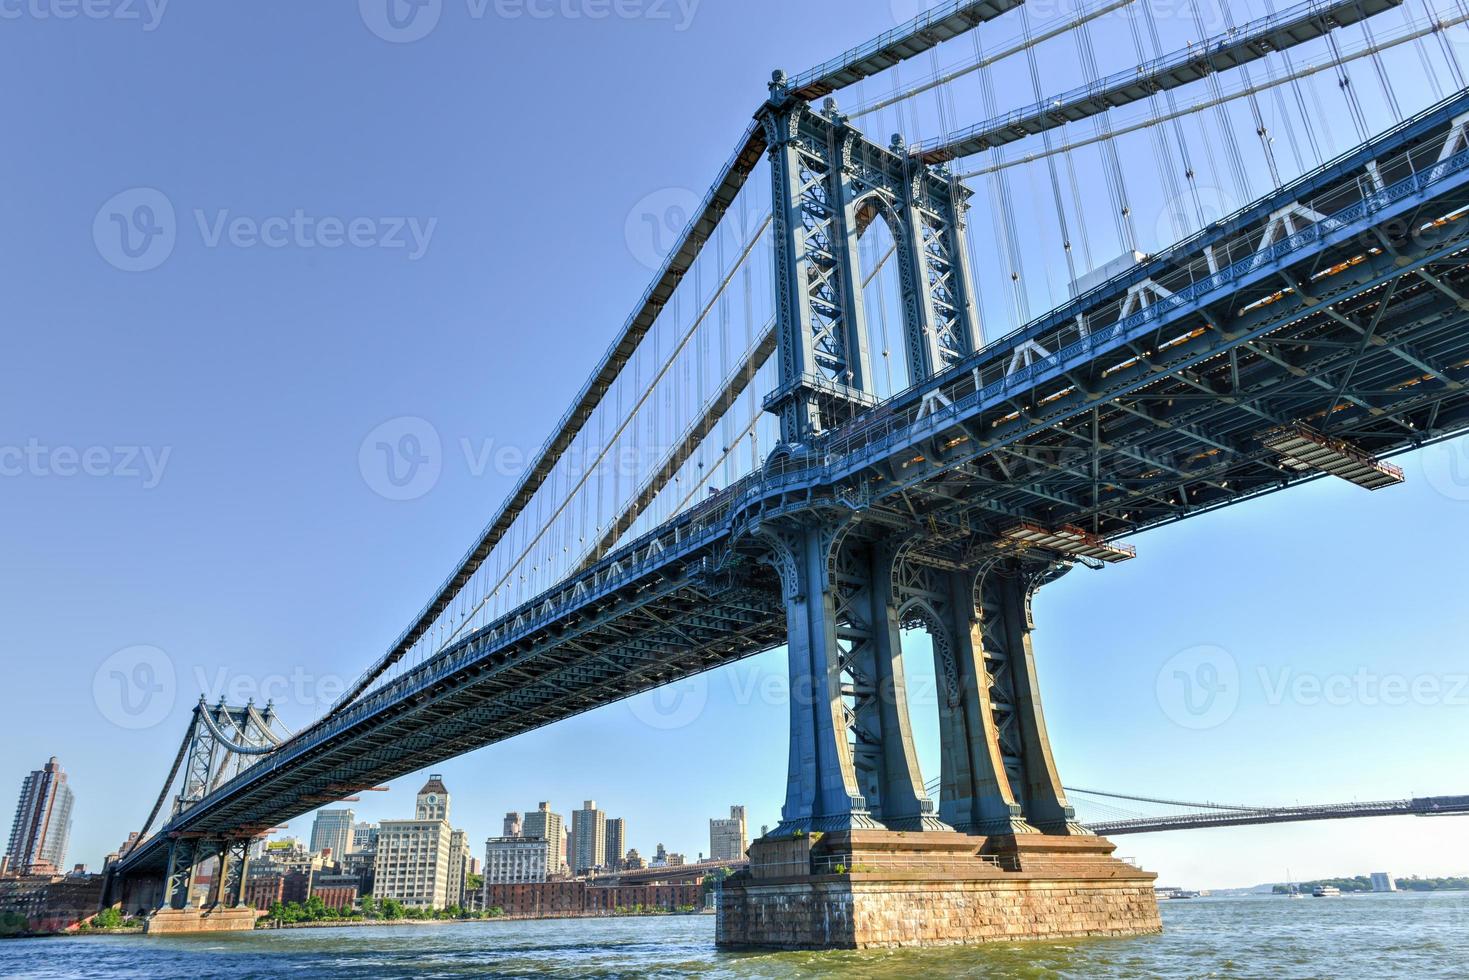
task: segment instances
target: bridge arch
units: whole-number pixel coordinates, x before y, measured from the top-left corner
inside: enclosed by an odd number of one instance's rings
[[[922,300],[912,275],[911,243],[890,191],[874,189],[858,199],[854,206],[856,249],[854,268],[857,281],[855,293],[860,299],[870,358],[870,385],[874,394],[883,399],[907,388],[913,381],[910,351],[916,331],[923,329],[918,305]]]

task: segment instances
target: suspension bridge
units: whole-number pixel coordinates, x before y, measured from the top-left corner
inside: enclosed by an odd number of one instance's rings
[[[113,868],[120,898],[182,928],[226,928],[241,899],[246,843],[288,819],[446,759],[780,645],[789,649],[791,746],[782,821],[725,889],[718,938],[725,945],[851,945],[963,941],[1009,934],[1000,885],[1030,889],[1053,935],[1156,930],[1151,876],[1111,858],[1112,846],[1078,821],[1051,756],[1030,635],[1033,592],[1078,565],[1100,567],[1136,557],[1127,536],[1322,478],[1385,490],[1405,477],[1388,459],[1469,429],[1469,220],[1469,97],[1462,64],[1469,12],[1462,4],[1319,0],[1288,6],[1196,3],[1189,17],[1125,0],[1103,0],[1034,18],[1022,0],[952,0],[805,73],[776,72],[733,152],[605,354],[517,486],[417,615],[325,716],[292,735],[252,707],[200,705],[138,843]],[[980,888],[985,921],[952,917],[909,937],[892,901],[830,933],[832,902],[876,900],[811,869],[836,867],[830,848],[845,848],[839,867],[943,863],[941,896]],[[916,630],[929,634],[940,691],[941,768],[935,805],[917,761],[908,716],[902,646]],[[1063,886],[1096,915],[1073,920],[1048,898]],[[214,892],[201,908],[192,885],[202,863],[217,862]]]

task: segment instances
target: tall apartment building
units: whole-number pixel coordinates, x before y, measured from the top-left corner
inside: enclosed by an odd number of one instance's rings
[[[444,908],[458,902],[450,891],[454,884],[454,868],[460,856],[454,849],[454,832],[449,823],[449,794],[439,775],[433,775],[417,795],[415,819],[383,821],[380,827],[374,865],[375,897],[381,900],[393,899],[409,906]],[[458,885],[462,892],[462,876]]]
[[[310,842],[310,849],[313,853],[322,854],[329,850],[334,860],[340,860],[353,849],[355,813],[352,809],[324,809],[317,812],[313,825]]]
[[[546,881],[553,868],[550,861],[551,843],[543,838],[524,836],[507,836],[487,839],[485,852],[484,881],[486,886],[493,884],[515,884],[536,883]]]
[[[747,843],[746,815],[744,806],[731,806],[729,819],[710,819],[710,846],[709,861],[735,861],[744,859]]]
[[[572,855],[571,866],[574,874],[582,874],[603,864],[606,850],[606,813],[596,808],[595,801],[587,800],[581,809],[572,813]]]
[[[520,812],[512,811],[505,815],[503,827],[502,837],[507,838],[513,838],[522,836],[522,816]]]
[[[627,847],[627,841],[625,823],[625,818],[609,818],[606,822],[605,856],[602,862],[603,866],[613,870],[620,868],[623,862]]]
[[[523,822],[523,837],[538,837],[547,841],[550,846],[547,864],[549,876],[560,875],[562,866],[567,862],[564,825],[561,815],[551,812],[549,802],[541,802],[537,811],[526,813]]]
[[[18,874],[57,874],[64,866],[71,826],[74,797],[56,757],[52,757],[41,769],[31,772],[23,781],[6,853],[0,868]]]
[[[471,852],[467,832],[460,830],[456,830],[451,833],[450,844],[447,904],[462,907],[466,906],[468,877],[471,861]]]

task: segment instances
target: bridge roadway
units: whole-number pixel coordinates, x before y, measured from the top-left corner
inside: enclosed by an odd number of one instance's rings
[[[1385,816],[1444,816],[1469,814],[1469,796],[1449,796],[1387,801],[1306,806],[1261,808],[1256,810],[1199,812],[1179,815],[1096,822],[1087,824],[1088,829],[1106,837],[1167,831]]]
[[[1305,421],[1380,457],[1426,445],[1469,429],[1469,275],[1465,262],[1469,197],[1469,92],[1459,95],[974,354],[947,371],[818,437],[814,451],[775,452],[762,470],[603,559],[544,595],[310,727],[181,814],[122,861],[124,874],[163,868],[170,838],[248,837],[330,802],[468,751],[774,647],[785,640],[784,597],[755,532],[786,514],[845,516],[876,536],[920,522],[933,534],[999,553],[1002,529],[1020,520],[1051,527],[1072,523],[1110,540],[1317,478],[1319,471],[1295,468],[1260,442],[1261,430]],[[1263,531],[1250,548],[1269,548]]]

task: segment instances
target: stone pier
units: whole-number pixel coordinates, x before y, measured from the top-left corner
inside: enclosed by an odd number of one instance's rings
[[[812,949],[934,946],[1022,940],[1143,935],[1162,931],[1152,875],[1112,856],[1115,846],[1104,838],[1083,836],[1015,835],[985,838],[947,832],[854,831],[755,841],[750,850],[751,868],[723,883],[715,932],[720,948]]]
[[[184,909],[163,909],[156,911],[147,918],[144,932],[150,935],[166,935],[244,931],[254,931],[259,914],[252,908],[216,908],[212,909],[188,908]]]

